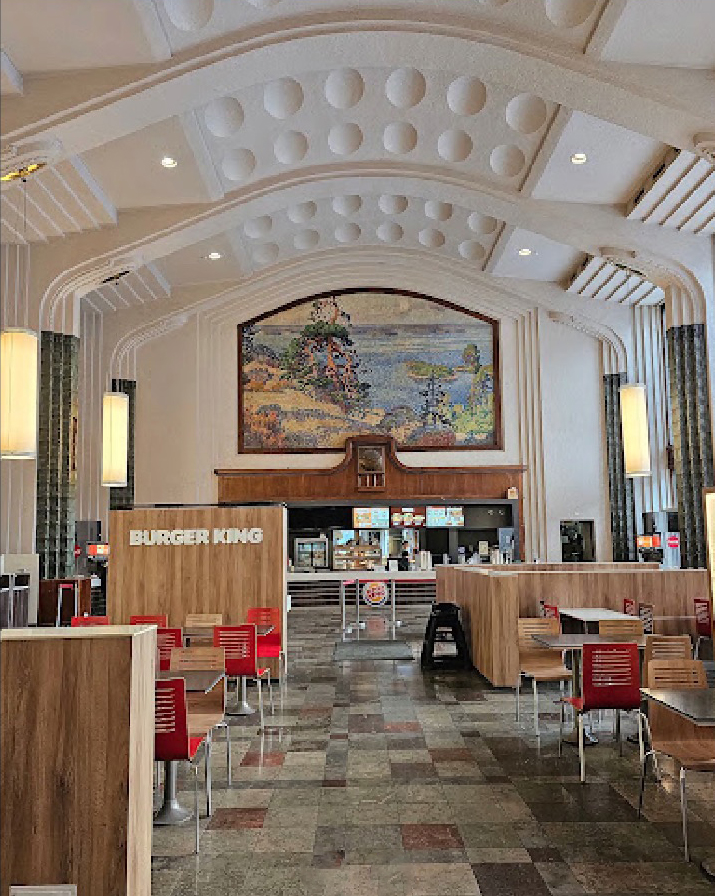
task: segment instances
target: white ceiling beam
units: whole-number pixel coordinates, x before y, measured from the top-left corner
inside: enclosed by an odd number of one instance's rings
[[[0,71],[2,78],[2,95],[23,94],[23,77],[17,69],[10,58],[4,50],[0,50]]]

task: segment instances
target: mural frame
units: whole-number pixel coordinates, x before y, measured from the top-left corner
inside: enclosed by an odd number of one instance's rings
[[[252,448],[244,446],[243,427],[244,406],[242,348],[244,328],[252,326],[283,311],[321,299],[362,293],[400,295],[423,300],[472,317],[489,324],[492,329],[492,355],[494,394],[494,438],[491,442],[478,445],[422,446],[396,444],[396,450],[422,452],[503,450],[502,399],[500,344],[500,322],[496,319],[446,300],[424,293],[392,287],[379,287],[374,286],[344,288],[319,292],[281,305],[276,308],[241,323],[237,325],[237,384],[238,388],[237,453],[262,455],[293,454],[336,454],[341,450],[334,447],[309,448]]]

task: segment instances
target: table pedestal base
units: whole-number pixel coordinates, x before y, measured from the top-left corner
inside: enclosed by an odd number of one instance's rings
[[[168,761],[164,763],[165,769],[164,799],[161,808],[154,817],[154,824],[161,825],[176,825],[181,824],[191,817],[192,813],[181,806],[177,798],[177,761]]]
[[[233,716],[242,716],[253,715],[256,711],[247,701],[247,690],[246,677],[241,677],[241,700],[234,706],[226,709],[226,715]]]

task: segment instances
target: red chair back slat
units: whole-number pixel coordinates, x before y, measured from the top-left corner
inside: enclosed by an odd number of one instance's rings
[[[640,680],[638,646],[634,643],[606,643],[602,644],[583,644],[583,688],[584,712],[596,709],[637,709],[640,705]]]
[[[653,634],[654,628],[654,606],[649,604],[640,603],[638,607],[638,616],[643,623],[644,634]]]
[[[560,618],[559,613],[559,609],[557,605],[554,605],[545,603],[543,604],[544,616],[545,618],[558,619]]]
[[[273,631],[258,637],[259,647],[281,647],[281,609],[274,607],[250,607],[247,612],[247,623],[259,626],[274,626]]]
[[[215,626],[213,643],[215,647],[222,647],[225,652],[225,669],[227,676],[254,676],[257,672],[257,636],[255,623],[236,626]]]
[[[171,649],[183,647],[183,634],[181,628],[163,628],[159,627],[157,630],[157,648],[159,659],[159,667],[160,671],[168,671],[170,668]]]
[[[182,678],[159,680],[155,681],[155,760],[160,761],[189,760],[190,755],[185,682]]]
[[[81,627],[104,626],[110,625],[110,621],[108,616],[91,616],[73,616],[71,619],[71,627]]]
[[[168,618],[166,614],[159,614],[157,615],[130,615],[130,625],[149,624],[155,624],[161,628],[168,628]]]
[[[623,613],[630,616],[638,616],[638,612],[637,603],[633,598],[623,598]]]
[[[698,637],[712,638],[713,630],[712,608],[708,598],[693,598],[694,605],[696,629]]]

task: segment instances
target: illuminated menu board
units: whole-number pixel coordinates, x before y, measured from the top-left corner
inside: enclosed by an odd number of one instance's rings
[[[426,511],[425,507],[390,507],[390,513],[391,525],[395,528],[407,528],[424,527],[426,520]]]
[[[390,526],[390,510],[387,506],[386,507],[353,508],[353,526],[357,529],[388,529]]]
[[[426,506],[426,526],[433,528],[457,527],[464,526],[464,516],[463,507],[437,506]]]

